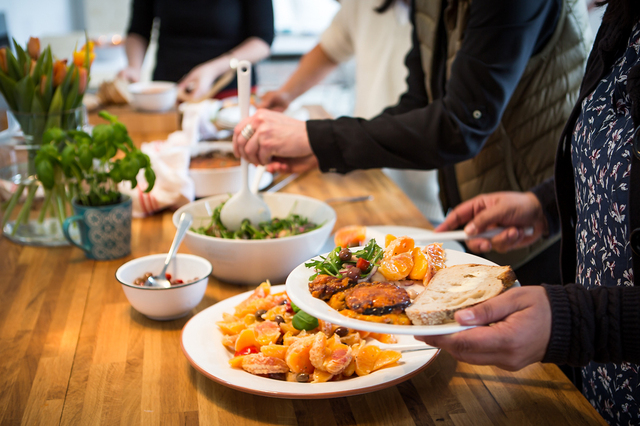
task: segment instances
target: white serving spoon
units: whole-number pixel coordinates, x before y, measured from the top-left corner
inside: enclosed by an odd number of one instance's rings
[[[429,244],[434,242],[451,241],[464,241],[479,238],[485,238],[489,239],[495,237],[506,229],[502,227],[496,227],[473,236],[466,234],[464,230],[440,232],[434,232],[426,236],[421,236],[415,240],[415,246]],[[525,236],[532,236],[534,231],[533,227],[525,227],[524,232]]]
[[[242,184],[240,191],[231,197],[225,204],[220,213],[220,218],[225,227],[230,230],[239,230],[243,219],[247,219],[254,225],[271,219],[271,214],[268,207],[261,197],[251,192],[248,182],[248,163],[246,159],[241,158]],[[238,100],[239,104],[241,121],[249,116],[250,100],[251,68],[251,64],[248,60],[239,61],[237,69],[238,91]]]
[[[182,212],[173,241],[168,253],[162,271],[157,275],[148,277],[143,286],[151,287],[166,288],[171,287],[171,283],[166,277],[166,271],[170,262],[174,257],[183,239],[193,220],[193,218],[191,214],[187,212]]]

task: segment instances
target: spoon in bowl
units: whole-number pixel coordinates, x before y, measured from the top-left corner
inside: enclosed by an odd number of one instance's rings
[[[165,260],[164,266],[160,274],[148,277],[143,285],[149,287],[168,288],[171,286],[171,282],[166,277],[166,271],[168,267],[183,239],[193,220],[192,215],[187,212],[183,212],[180,217],[176,232],[172,244]]]
[[[248,161],[242,157],[241,161],[242,183],[240,191],[232,196],[224,205],[220,212],[220,220],[225,227],[230,230],[239,230],[243,220],[247,219],[254,225],[271,219],[271,214],[269,208],[261,197],[251,192],[248,182]],[[249,116],[250,100],[251,62],[244,60],[238,62],[237,70],[238,90],[238,99],[241,117],[241,121]]]

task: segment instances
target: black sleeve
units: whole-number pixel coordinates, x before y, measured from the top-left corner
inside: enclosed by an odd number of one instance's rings
[[[543,362],[551,362],[576,366],[583,366],[592,361],[603,363],[619,363],[623,362],[640,363],[640,288],[620,286],[612,287],[600,287],[589,290],[578,284],[562,285],[544,285],[551,304],[552,314],[552,324],[551,337]]]
[[[153,24],[154,16],[154,0],[133,0],[131,7],[131,15],[128,33],[134,33],[139,35],[149,41]]]
[[[420,90],[419,73],[409,77],[409,89],[418,92],[403,96],[398,106],[369,121],[355,118],[344,118],[307,122],[307,130],[312,150],[318,158],[321,170],[345,173],[357,169],[387,167],[417,169],[431,169],[473,158],[496,128],[526,66],[542,37],[543,27],[557,19],[557,3],[553,0],[535,1],[491,0],[476,0],[471,5],[470,16],[463,43],[452,65],[451,75],[444,97],[426,105],[424,101],[424,82]],[[415,45],[407,59],[410,73],[418,72],[420,65],[419,48]]]
[[[274,36],[274,18],[272,0],[243,0],[243,7],[244,23],[246,30],[246,38],[257,37],[263,40],[269,45],[273,42]]]

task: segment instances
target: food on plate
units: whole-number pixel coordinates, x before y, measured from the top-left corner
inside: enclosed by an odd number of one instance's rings
[[[143,286],[146,281],[148,277],[154,276],[154,274],[150,272],[146,272],[142,277],[139,277],[135,279],[133,284]],[[186,282],[184,280],[180,279],[174,279],[170,273],[165,273],[165,277],[171,284],[172,285],[178,285],[183,284]],[[189,282],[193,282],[198,280],[198,278],[193,278],[192,280],[186,281]]]
[[[284,218],[273,218],[269,221],[260,223],[257,226],[251,223],[246,218],[242,223],[240,229],[237,231],[228,230],[222,223],[220,219],[220,212],[225,203],[223,202],[213,209],[211,222],[206,226],[202,226],[198,228],[191,228],[192,231],[203,235],[220,238],[233,239],[268,239],[281,238],[305,233],[316,229],[322,226],[309,221],[307,218],[291,213]]]
[[[416,247],[413,239],[406,236],[397,237],[387,234],[384,250],[372,238],[363,249],[353,251],[349,248],[338,246],[325,257],[305,263],[306,267],[313,268],[316,273],[310,277],[309,290],[314,297],[324,300],[334,309],[346,316],[367,321],[401,325],[412,324],[404,310],[429,281],[435,271],[444,268],[445,254],[441,244],[435,243],[422,248]]]
[[[423,292],[418,295],[411,305],[405,311],[406,315],[410,318],[413,324],[420,325],[430,325],[439,324],[453,320],[453,315],[457,310],[469,307],[496,296],[512,286],[516,280],[516,276],[510,266],[494,266],[474,264],[465,264],[452,266],[439,270],[433,277]]]
[[[285,292],[272,294],[269,282],[264,282],[246,299],[237,306],[233,314],[223,313],[223,321],[216,322],[223,334],[222,344],[234,354],[228,363],[234,368],[240,368],[252,374],[275,379],[306,383],[316,383],[367,375],[382,368],[396,365],[401,356],[400,352],[382,349],[372,343],[372,339],[385,343],[397,343],[394,335],[355,331],[319,320],[300,310],[292,303]]]
[[[366,238],[366,228],[367,227],[363,226],[352,225],[343,227],[337,230],[334,236],[334,242],[335,246],[346,247],[356,247],[361,245],[365,242]]]
[[[218,150],[214,150],[192,157],[191,158],[189,168],[194,169],[219,168],[236,167],[240,166],[240,160],[236,158],[232,152],[226,152]]]

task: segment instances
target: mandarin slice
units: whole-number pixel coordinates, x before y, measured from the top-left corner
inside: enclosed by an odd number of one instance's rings
[[[377,357],[380,352],[380,348],[376,346],[372,345],[367,345],[358,349],[358,353],[355,357],[356,363],[356,367],[355,371],[358,376],[362,376],[370,374],[373,371]]]
[[[343,227],[337,230],[334,236],[334,243],[336,247],[339,246],[344,248],[347,247],[355,247],[359,246],[363,244],[366,238],[366,227],[362,226],[353,225]]]
[[[379,270],[385,278],[390,281],[397,281],[405,278],[410,272],[413,267],[413,260],[411,253],[405,252],[394,255],[389,258],[385,257],[380,262]]]
[[[397,351],[389,350],[384,350],[379,353],[375,360],[374,366],[372,371],[375,371],[385,367],[396,363],[401,357],[401,353]]]

